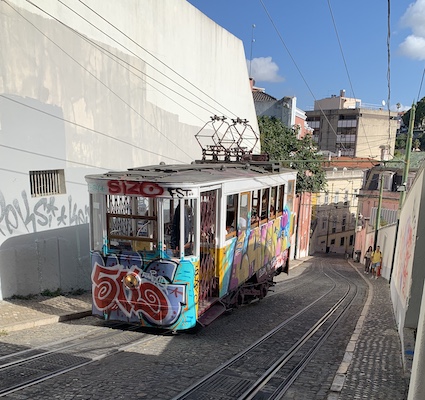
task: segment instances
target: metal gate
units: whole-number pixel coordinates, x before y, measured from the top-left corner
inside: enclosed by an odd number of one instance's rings
[[[210,306],[214,298],[218,297],[218,278],[216,275],[216,267],[215,263],[216,253],[217,220],[216,222],[217,198],[217,191],[208,191],[201,194],[200,215],[201,237],[199,283],[199,313],[201,314],[204,310]]]

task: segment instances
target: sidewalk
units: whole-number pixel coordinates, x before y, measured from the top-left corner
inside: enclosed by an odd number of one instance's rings
[[[80,318],[91,315],[91,293],[84,293],[80,295],[74,295],[70,294],[53,297],[39,295],[26,299],[9,299],[0,301],[0,333],[10,332],[74,319]]]
[[[365,281],[369,288],[367,298],[360,317],[346,349],[344,358],[336,374],[327,400],[360,399],[380,399],[405,400],[407,395],[411,364],[411,357],[408,350],[412,345],[406,342],[402,345],[395,320],[388,281],[380,276],[378,279],[372,278],[371,274],[364,274],[364,265],[349,260],[349,264],[354,268]]]

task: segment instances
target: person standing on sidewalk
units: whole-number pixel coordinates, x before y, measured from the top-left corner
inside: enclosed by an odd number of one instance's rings
[[[373,251],[372,246],[369,246],[369,247],[364,257],[365,261],[365,268],[364,273],[368,273],[370,272],[371,258]]]
[[[382,254],[380,250],[380,246],[377,246],[375,250],[372,254],[371,259],[371,264],[372,276],[371,278],[375,277],[376,280],[378,276],[377,271],[378,273],[378,268],[380,268],[382,261]]]

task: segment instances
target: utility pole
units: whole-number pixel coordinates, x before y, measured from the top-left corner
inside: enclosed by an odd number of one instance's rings
[[[412,103],[410,114],[408,132],[408,136],[406,142],[405,157],[405,161],[403,173],[402,190],[400,193],[399,204],[397,216],[396,233],[395,231],[394,247],[390,274],[389,279],[389,283],[391,283],[392,275],[394,267],[396,251],[396,245],[397,241],[400,222],[400,215],[403,204],[406,196],[407,186],[407,182],[410,165],[410,159],[412,144],[415,115],[416,108],[415,103]]]
[[[413,103],[410,112],[409,125],[408,130],[408,134],[406,142],[405,157],[405,162],[404,166],[403,175],[402,185],[404,186],[404,191],[400,192],[399,207],[399,211],[401,211],[402,206],[404,202],[406,195],[408,175],[410,166],[410,160],[412,145],[413,135],[413,131],[415,115],[416,107]]]
[[[380,178],[380,189],[378,203],[377,211],[375,221],[375,228],[374,245],[374,249],[376,249],[378,236],[378,232],[380,228],[380,224],[381,218],[380,219],[381,214],[382,202],[383,192],[384,174],[381,173]]]

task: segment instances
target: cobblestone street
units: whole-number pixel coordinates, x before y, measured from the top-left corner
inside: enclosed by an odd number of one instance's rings
[[[228,315],[224,315],[202,330],[194,334],[159,336],[150,335],[150,340],[131,347],[115,355],[34,386],[6,396],[11,399],[32,400],[51,398],[64,399],[124,399],[130,397],[148,399],[170,399],[248,346],[282,321],[295,313],[316,296],[323,275],[326,271],[326,263],[313,257],[291,271],[289,276],[279,275],[273,292],[263,300],[237,309]],[[401,348],[390,303],[388,284],[385,280],[370,280],[358,272],[360,267],[342,260],[333,260],[340,272],[349,279],[356,282],[359,288],[359,301],[355,303],[345,321],[321,348],[303,373],[285,395],[285,399],[383,399],[400,400],[405,399],[406,387],[402,365]],[[108,331],[103,321],[90,317],[74,320],[10,332],[0,337],[1,346],[6,352],[12,349],[19,351],[72,337],[90,331]],[[359,330],[354,345],[352,341],[355,330]],[[338,390],[336,383],[342,377],[342,383]],[[360,327],[358,321],[363,321]]]

